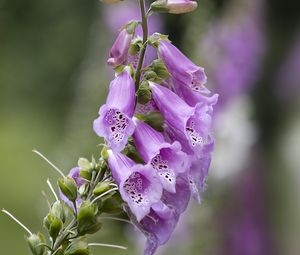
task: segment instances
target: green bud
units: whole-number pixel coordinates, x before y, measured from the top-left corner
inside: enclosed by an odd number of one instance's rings
[[[151,89],[150,91],[149,85],[147,81],[143,81],[140,86],[136,94],[137,94],[137,99],[138,103],[143,104],[143,105],[147,103],[151,100],[152,96]]]
[[[144,116],[144,121],[153,128],[157,130],[158,131],[163,132],[164,119],[162,115],[158,112],[152,112]]]
[[[138,25],[138,21],[134,20],[132,21],[131,21],[125,25],[126,32],[129,34],[134,34],[136,29]]]
[[[36,234],[33,234],[27,238],[26,236],[26,239],[27,241],[30,249],[33,255],[43,255],[45,252],[45,246],[43,245],[45,242],[45,237],[40,233]]]
[[[87,195],[88,194],[89,184],[86,183],[86,184],[81,185],[78,190],[79,193],[81,197],[83,197]]]
[[[79,235],[92,234],[96,232],[102,227],[102,223],[98,221],[97,217],[98,209],[96,205],[94,204],[89,204],[88,202],[84,202],[81,206],[79,211],[78,214],[77,221],[78,219],[78,233]]]
[[[90,169],[84,169],[80,170],[80,171],[79,175],[83,178],[90,181],[92,178],[92,171],[94,170]]]
[[[133,39],[130,46],[129,50],[129,54],[132,56],[137,54],[143,46],[143,42],[140,37],[137,37]]]
[[[109,155],[108,157],[108,153],[106,147],[104,146],[101,151],[101,156],[105,162],[106,160],[107,162]]]
[[[110,186],[111,182],[110,181],[107,181],[103,182],[99,182],[96,186],[93,191],[93,194],[97,196],[107,191],[111,188],[111,184]]]
[[[88,159],[84,158],[79,158],[78,162],[78,166],[82,169],[89,169],[91,168],[91,164]]]
[[[88,245],[87,241],[85,237],[79,237],[79,238],[72,240],[70,244],[69,244],[64,252],[64,255],[89,255],[90,253],[88,246]]]
[[[49,214],[44,218],[44,223],[43,221],[45,228],[47,228],[49,232],[49,234],[53,240],[57,240],[56,239],[59,234],[59,233],[63,226],[63,224],[62,220],[51,213],[47,213]]]
[[[50,225],[49,231],[49,235],[51,236],[53,240],[57,240],[56,239],[59,234],[59,233],[63,226],[63,222],[58,218],[57,217],[53,217],[52,221]]]
[[[157,78],[157,75],[154,71],[150,70],[148,71],[146,71],[144,75],[144,78],[147,80],[153,80]]]
[[[77,185],[73,178],[69,177],[71,176],[66,176],[68,177],[58,179],[58,185],[61,191],[70,201],[75,202],[77,197]]]
[[[64,203],[63,203],[60,201],[56,201],[52,206],[51,210],[51,214],[52,214],[56,217],[60,219],[64,223],[66,220],[66,216],[67,214],[66,209]]]
[[[135,161],[137,163],[145,164],[143,163],[145,163],[138,153],[136,148],[134,144],[132,143],[128,143],[124,150],[123,151],[124,154]]]
[[[115,193],[112,197],[109,198],[104,200],[101,208],[104,213],[113,214],[118,214],[123,212],[123,201],[119,193]]]
[[[155,33],[151,35],[148,39],[148,43],[153,46],[156,47],[158,47],[160,41],[162,40],[166,40],[170,41],[169,40],[167,35],[164,35],[159,33]]]
[[[157,59],[153,61],[150,67],[151,67],[153,71],[157,74],[157,76],[163,79],[167,79],[171,76],[170,75],[165,65],[161,59]]]

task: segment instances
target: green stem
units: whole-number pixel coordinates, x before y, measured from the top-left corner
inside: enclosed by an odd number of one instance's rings
[[[135,75],[135,85],[136,91],[138,90],[141,76],[143,63],[147,46],[148,34],[148,24],[147,17],[145,9],[145,4],[144,0],[138,0],[140,5],[142,21],[143,39],[143,46],[140,53],[138,64]]]

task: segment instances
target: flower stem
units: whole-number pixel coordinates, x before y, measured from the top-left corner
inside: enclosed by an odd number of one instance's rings
[[[138,64],[135,75],[135,85],[136,91],[138,90],[139,86],[142,68],[146,50],[148,37],[148,24],[147,17],[145,9],[145,4],[144,0],[138,0],[140,5],[142,21],[143,39],[143,46],[140,53]]]

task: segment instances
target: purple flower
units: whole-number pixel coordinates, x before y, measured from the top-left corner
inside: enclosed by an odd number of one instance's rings
[[[173,210],[178,214],[182,214],[186,209],[190,200],[191,195],[191,191],[188,179],[187,180],[186,174],[182,174],[177,177],[176,182],[176,193],[172,193],[165,190],[163,193],[161,200],[163,203]]]
[[[129,69],[125,67],[125,70],[121,73],[111,82],[107,99],[106,104],[101,107],[99,111],[99,117],[94,121],[93,126],[94,130],[98,136],[104,137],[109,147],[118,152],[124,149],[127,142],[128,137],[132,135],[134,131],[134,124],[131,118],[132,118],[134,111],[135,96],[135,92],[134,81],[129,73]]]
[[[206,153],[201,159],[193,158],[190,170],[188,176],[189,183],[193,198],[199,203],[201,202],[200,193],[204,191],[205,187],[205,178],[207,177],[209,168],[211,163],[211,155],[210,153]]]
[[[135,118],[132,120],[134,120],[136,127],[133,137],[135,145],[139,153],[142,158],[146,163],[150,163],[154,171],[156,171],[164,189],[170,192],[175,193],[176,180],[177,174],[186,172],[189,166],[189,162],[188,157],[185,153],[181,151],[181,147],[180,143],[176,141],[171,144],[166,142],[162,134],[158,132],[151,127],[145,123]]]
[[[179,95],[185,102],[191,106],[195,106],[197,103],[201,102],[212,106],[216,104],[218,100],[219,95],[218,94],[214,94],[210,96],[208,95],[211,93],[208,89],[203,86],[200,91],[196,91],[191,88],[191,87],[183,85],[182,82],[175,79],[172,79],[172,84],[175,91],[177,95]]]
[[[121,65],[126,64],[127,62],[129,52],[130,45],[134,35],[134,32],[130,33],[127,28],[123,28],[119,34],[111,49],[109,53],[109,58],[107,61],[108,65],[115,67]]]
[[[179,219],[179,214],[178,214],[163,203],[159,202],[154,204],[151,209],[149,214],[144,217],[139,223],[128,209],[128,214],[131,219],[142,233],[147,237],[146,245],[144,253],[146,255],[153,255],[159,246],[163,245],[168,241],[176,226]]]
[[[71,169],[68,175],[70,177],[75,181],[78,187],[82,186],[85,182],[85,181],[80,175],[80,167],[75,167]],[[59,194],[61,199],[73,210],[75,210],[73,203],[62,193],[60,189],[59,190]],[[81,207],[80,206],[82,202],[82,199],[78,198],[77,197],[76,202],[77,207]]]
[[[151,206],[160,200],[162,195],[162,187],[158,178],[155,171],[153,171],[149,165],[143,165],[137,164],[125,155],[119,153],[115,154],[110,150],[108,150],[109,157],[108,161],[110,169],[115,180],[119,187],[119,190],[123,200],[127,203],[130,209],[135,216],[137,221],[141,221],[150,211]]]
[[[193,63],[184,55],[172,44],[169,41],[163,40],[159,42],[158,51],[158,56],[162,59],[168,70],[172,78],[180,82],[180,85],[188,87],[194,91],[201,92],[206,91],[204,85],[207,81],[207,78],[204,72],[203,68],[198,66]]]
[[[212,106],[199,102],[193,108],[184,102],[180,97],[170,90],[164,87],[151,82],[150,83],[153,98],[157,106],[164,117],[167,125],[167,131],[172,140],[178,140],[181,144],[185,152],[189,154],[195,154],[197,158],[201,158],[204,153],[210,152],[213,148],[214,141],[211,135],[212,116],[213,110]]]
[[[174,14],[178,14],[187,13],[193,11],[197,8],[198,5],[196,1],[184,0],[157,0],[151,4],[151,10],[153,11],[162,12],[166,12]]]

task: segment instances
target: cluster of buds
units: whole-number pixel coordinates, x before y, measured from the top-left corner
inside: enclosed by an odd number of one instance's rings
[[[151,4],[146,13],[144,0],[140,0],[142,22],[133,20],[123,26],[109,53],[108,64],[115,69],[115,77],[110,84],[106,103],[100,107],[98,118],[94,120],[93,127],[96,134],[105,140],[99,160],[80,158],[77,167],[73,168],[67,176],[55,167],[62,176],[57,182],[59,189],[59,199],[49,181],[48,183],[57,201],[49,205],[50,209],[44,220],[44,228],[48,231],[49,243],[42,234],[30,234],[28,242],[33,255],[42,255],[46,253],[50,255],[80,255],[90,254],[90,245],[98,245],[87,243],[86,235],[99,231],[102,226],[103,213],[114,214],[125,211],[131,221],[147,238],[144,255],[153,255],[158,247],[166,243],[173,232],[182,213],[186,210],[191,197],[200,202],[200,193],[204,188],[204,184],[210,164],[214,141],[211,131],[213,112],[213,106],[217,103],[218,95],[210,95],[210,91],[205,86],[207,78],[202,67],[197,66],[169,41],[168,36],[156,33],[148,37],[147,18],[154,12],[167,12],[176,14],[189,12],[197,8],[197,3],[189,0],[159,0]],[[148,65],[144,63],[147,45],[156,49],[158,58]],[[143,39],[136,32],[137,26],[142,26]],[[107,245],[111,247],[123,248],[119,246]]]

